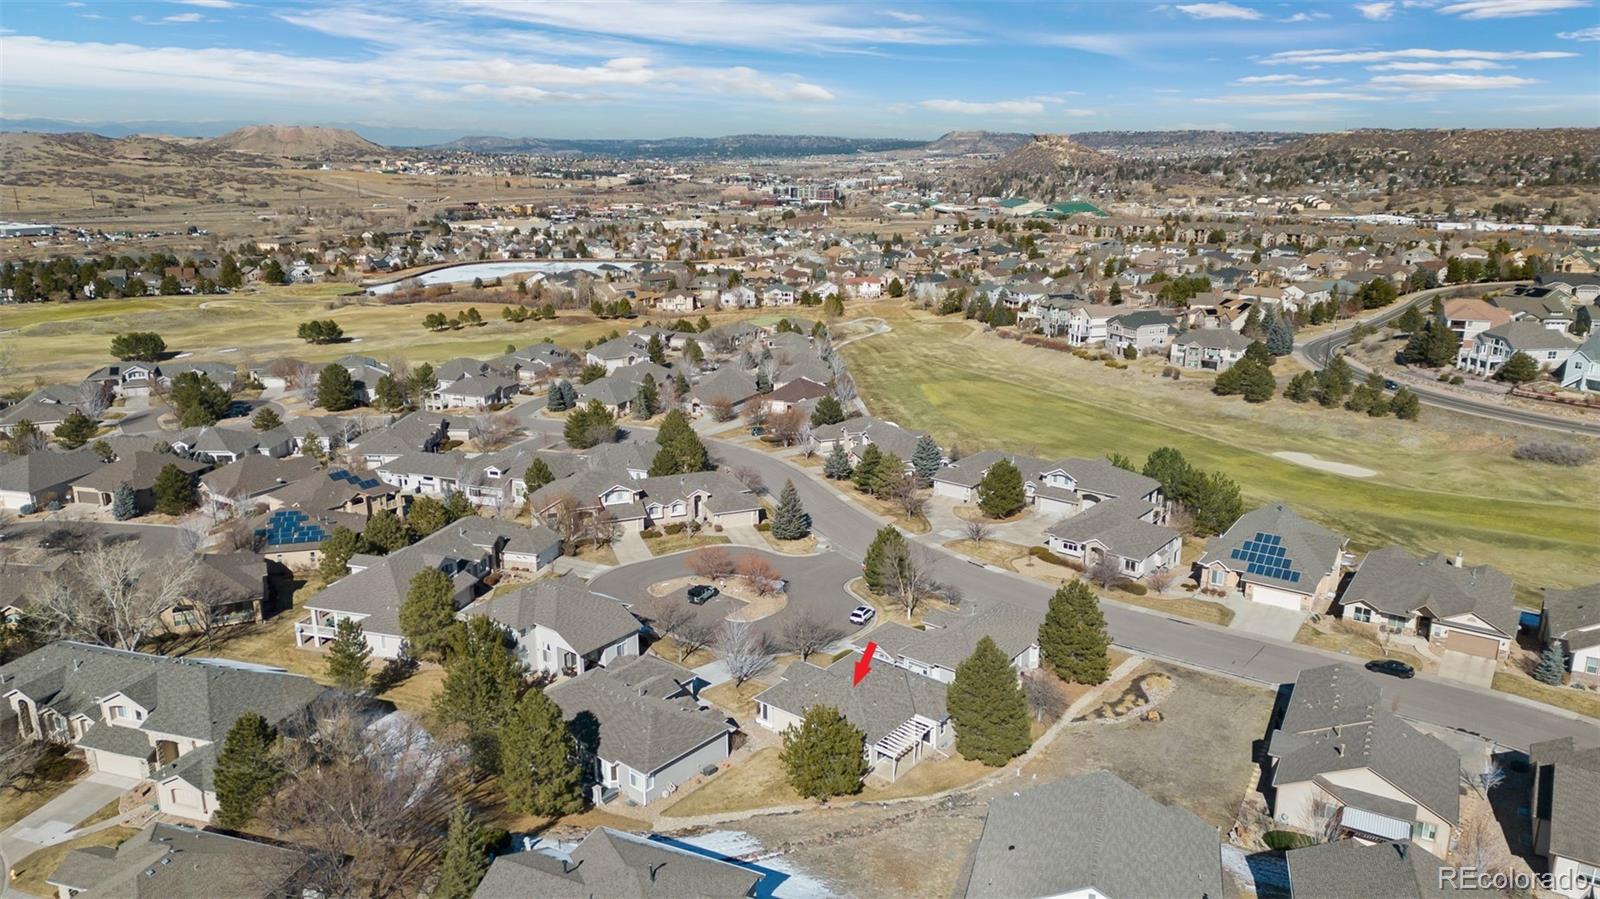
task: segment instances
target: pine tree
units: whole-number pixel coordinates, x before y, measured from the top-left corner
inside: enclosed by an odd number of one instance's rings
[[[1294,340],[1294,327],[1287,317],[1275,310],[1270,313],[1270,318],[1266,325],[1265,345],[1268,351],[1274,356],[1286,356],[1293,352]]]
[[[863,578],[866,585],[871,592],[882,595],[886,587],[883,577],[884,560],[892,556],[902,556],[906,548],[904,536],[892,525],[885,525],[876,534],[863,559]]]
[[[1538,365],[1532,357],[1523,352],[1519,351],[1513,354],[1498,370],[1495,374],[1495,379],[1514,384],[1521,384],[1529,382],[1537,378],[1539,373]]]
[[[928,487],[939,470],[942,459],[942,453],[937,444],[930,435],[922,435],[916,444],[910,460],[919,486]]]
[[[411,543],[411,536],[404,522],[390,510],[383,509],[369,517],[359,539],[359,552],[376,555],[386,555],[404,548]]]
[[[566,388],[571,384],[565,380],[552,385],[547,394],[547,408],[553,412],[564,411],[572,407],[567,398]]]
[[[213,780],[219,806],[216,815],[218,824],[225,828],[238,829],[249,821],[262,801],[268,797],[281,778],[281,769],[272,752],[274,733],[266,720],[256,712],[246,712],[238,717],[230,728],[214,764]]]
[[[424,495],[416,498],[412,503],[407,515],[406,522],[409,528],[420,537],[425,537],[439,530],[449,523],[449,515],[442,502],[433,497]]]
[[[193,476],[179,468],[176,464],[168,463],[159,472],[153,486],[156,510],[167,515],[181,515],[193,509],[197,506]]]
[[[1317,389],[1316,376],[1310,372],[1300,372],[1295,375],[1286,386],[1283,394],[1285,398],[1297,403],[1305,403],[1316,397]]]
[[[476,764],[485,771],[496,771],[499,763],[498,730],[515,703],[522,679],[522,666],[510,649],[507,634],[501,626],[486,616],[472,616],[463,626],[446,625],[448,648],[445,678],[433,704],[434,718],[446,725],[458,725],[464,729],[468,746]],[[422,646],[407,632],[407,637],[413,646]],[[402,627],[406,620],[402,609]]]
[[[1400,388],[1390,401],[1390,409],[1396,417],[1405,420],[1416,420],[1420,417],[1421,409],[1420,399],[1417,394],[1406,388]]]
[[[667,363],[664,346],[658,334],[652,334],[647,345],[647,356],[652,364],[665,367]]]
[[[792,480],[787,480],[781,492],[772,517],[771,533],[773,537],[782,540],[799,540],[809,535],[811,528],[811,517],[805,510]]]
[[[1225,532],[1243,513],[1243,503],[1238,484],[1219,471],[1195,475],[1185,507],[1190,513],[1197,536],[1207,536]]]
[[[317,404],[328,411],[343,411],[353,408],[357,402],[354,382],[348,370],[338,364],[330,364],[324,367],[318,378],[317,385]]]
[[[316,433],[308,431],[302,438],[300,449],[300,455],[316,460],[320,464],[325,464],[327,460],[327,455],[322,442]]]
[[[905,478],[906,462],[893,453],[885,453],[881,457],[874,471],[870,492],[873,496],[882,497],[887,496],[894,485]]]
[[[407,595],[399,611],[399,622],[403,636],[415,653],[436,657],[442,654],[449,644],[449,635],[455,624],[451,580],[438,568],[429,567],[417,572],[409,583]]]
[[[130,484],[124,482],[119,484],[113,496],[111,511],[114,518],[119,521],[124,521],[137,516],[139,512],[136,494]]]
[[[330,583],[349,574],[348,561],[358,548],[359,539],[356,533],[341,525],[336,525],[329,533],[319,547],[320,559],[318,563],[319,574],[325,583]]]
[[[653,376],[646,373],[642,379],[634,403],[634,415],[637,419],[644,420],[653,417],[660,409],[660,399],[659,390]]]
[[[94,436],[96,429],[95,422],[85,412],[74,408],[53,430],[53,434],[65,449],[76,449],[82,446]]]
[[[852,475],[854,485],[859,492],[870,494],[875,493],[881,481],[882,453],[875,444],[868,444],[861,452]]]
[[[824,800],[834,796],[859,793],[869,768],[865,758],[865,733],[853,725],[834,707],[818,704],[807,710],[799,726],[790,727],[782,734],[783,746],[780,756],[790,784],[801,796]]]
[[[990,637],[984,635],[970,657],[958,665],[947,695],[947,706],[956,731],[956,749],[962,756],[992,766],[999,766],[1025,751],[1032,742],[1027,702],[1019,684],[1016,670]]]
[[[335,640],[330,644],[325,671],[335,685],[352,692],[364,689],[368,682],[368,666],[371,650],[365,639],[362,626],[352,618],[342,618],[337,623]]]
[[[823,470],[826,478],[836,480],[852,478],[853,470],[848,458],[840,443],[836,442],[834,448],[825,461]]]
[[[1560,686],[1565,678],[1565,661],[1564,654],[1559,644],[1552,642],[1547,644],[1541,654],[1539,663],[1532,674],[1533,678],[1542,683]]]
[[[282,426],[282,421],[279,415],[270,407],[262,406],[252,418],[252,426],[255,431],[268,431]]]
[[[1060,587],[1051,598],[1046,616],[1038,635],[1041,658],[1064,680],[1075,683],[1092,684],[1103,683],[1110,673],[1107,652],[1110,642],[1103,615],[1093,592],[1084,581],[1075,580]]]
[[[1149,453],[1141,473],[1161,483],[1162,495],[1167,499],[1181,504],[1186,502],[1186,489],[1194,473],[1192,468],[1179,450],[1171,447],[1161,447]]]
[[[836,424],[844,421],[846,417],[843,408],[837,399],[831,394],[827,394],[819,399],[813,410],[810,421],[814,427]]]
[[[1009,459],[1000,459],[991,465],[978,487],[980,509],[991,518],[1005,518],[1021,510],[1027,504],[1023,480],[1019,470]]]
[[[583,778],[579,748],[559,706],[538,688],[527,691],[515,704],[501,729],[500,740],[501,785],[506,794],[508,808],[514,812],[531,815],[554,816],[577,812],[584,807]]]
[[[555,480],[553,473],[544,459],[536,456],[530,463],[525,473],[524,483],[527,493],[531,494]]]
[[[438,883],[429,894],[430,899],[471,899],[488,868],[489,858],[485,847],[483,830],[463,803],[458,801],[450,817],[442,859]]]

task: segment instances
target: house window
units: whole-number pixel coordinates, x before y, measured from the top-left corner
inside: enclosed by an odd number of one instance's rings
[[[1371,610],[1365,607],[1357,606],[1352,609],[1352,617],[1354,621],[1362,623],[1369,623],[1371,620]]]
[[[1585,673],[1592,674],[1600,674],[1600,657],[1591,657],[1586,660],[1584,668]]]
[[[114,719],[125,720],[133,718],[132,711],[128,708],[120,705],[111,707],[111,714]]]
[[[645,776],[636,771],[629,770],[629,784],[635,789],[643,790],[645,787]]]
[[[1415,822],[1412,831],[1413,840],[1430,841],[1435,840],[1437,833],[1437,828],[1434,824],[1423,822]]]
[[[1220,585],[1224,583],[1226,578],[1226,569],[1217,568],[1211,570],[1210,581],[1213,585]]]
[[[1138,566],[1138,560],[1124,558],[1123,560],[1122,567],[1125,572],[1132,572],[1137,570]]]

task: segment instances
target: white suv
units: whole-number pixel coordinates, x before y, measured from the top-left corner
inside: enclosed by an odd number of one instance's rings
[[[874,618],[876,613],[874,608],[868,605],[860,605],[851,611],[849,618],[850,622],[857,625],[864,625],[870,622]]]

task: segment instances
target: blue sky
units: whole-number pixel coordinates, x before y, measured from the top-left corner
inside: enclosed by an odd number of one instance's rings
[[[561,137],[654,137],[762,132],[929,138],[952,128],[1056,132],[1114,129],[1330,130],[1354,127],[1600,126],[1600,11],[1595,0],[1400,0],[1348,3],[1256,2],[1241,0],[1162,4],[1125,2],[771,3],[659,0],[412,0],[404,3],[183,0],[114,3],[8,0],[0,8],[0,115],[92,122],[131,121],[326,123],[382,128],[386,135],[492,134]]]

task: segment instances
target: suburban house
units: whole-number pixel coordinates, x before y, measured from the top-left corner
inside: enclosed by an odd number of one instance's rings
[[[992,603],[977,611],[950,611],[931,609],[924,615],[924,629],[918,629],[896,622],[886,622],[870,632],[871,642],[876,643],[875,659],[947,684],[954,682],[955,668],[970,657],[983,637],[990,636],[1019,672],[1034,670],[1040,665],[1038,633],[1043,614],[1008,603]],[[863,652],[868,641],[865,636],[854,640],[855,648]]]
[[[832,425],[819,426],[812,432],[818,453],[825,455],[831,453],[836,447],[844,450],[853,465],[858,463],[867,445],[876,445],[884,455],[893,454],[909,466],[917,443],[926,432],[908,430],[892,422],[868,416],[862,416]]]
[[[1513,607],[1513,586],[1510,577],[1488,566],[1465,567],[1459,554],[1452,560],[1439,553],[1419,559],[1392,545],[1368,553],[1338,599],[1338,610],[1342,618],[1393,634],[1407,634],[1426,639],[1436,651],[1456,651],[1488,659],[1506,659],[1518,626],[1518,614]]]
[[[1114,316],[1107,321],[1106,329],[1105,346],[1108,351],[1123,355],[1129,347],[1138,355],[1164,352],[1171,340],[1174,318],[1153,310],[1139,310]]]
[[[1105,559],[1110,559],[1124,578],[1137,579],[1159,570],[1171,570],[1178,565],[1183,537],[1178,531],[1155,522],[1163,517],[1164,508],[1136,498],[1117,498],[1091,505],[1085,511],[1058,521],[1045,530],[1045,546],[1053,552],[1079,562],[1089,570]]]
[[[628,656],[604,668],[594,668],[547,688],[547,695],[561,707],[583,755],[597,805],[621,798],[642,806],[670,795],[683,783],[726,760],[732,749],[732,736],[736,728],[726,717],[700,705],[697,692],[705,683],[688,670],[655,656]]]
[[[1560,369],[1558,380],[1563,388],[1589,393],[1600,392],[1600,332],[1594,332],[1570,355]]]
[[[1580,748],[1572,736],[1533,744],[1528,750],[1533,776],[1529,797],[1529,817],[1532,823],[1535,853],[1546,858],[1554,890],[1568,897],[1592,897],[1600,886],[1600,831],[1595,828],[1595,799],[1600,796],[1600,744]]]
[[[1225,371],[1242,358],[1252,341],[1230,328],[1219,327],[1215,328],[1197,328],[1183,332],[1173,340],[1169,353],[1169,360],[1173,365],[1183,368],[1218,372]]]
[[[1459,338],[1463,355],[1467,354],[1479,335],[1490,329],[1508,324],[1512,319],[1511,313],[1482,299],[1470,297],[1447,299],[1442,304],[1442,316],[1447,325]]]
[[[640,623],[622,603],[590,592],[580,581],[560,577],[541,579],[520,588],[478,601],[462,611],[463,616],[485,616],[505,627],[515,640],[518,658],[534,673],[575,676],[595,667],[604,667],[619,658],[640,655]]]
[[[778,414],[796,407],[810,408],[815,405],[815,401],[832,393],[828,386],[803,377],[799,377],[789,381],[761,398],[769,414]],[[1600,368],[1596,369],[1596,377],[1600,379]]]
[[[679,897],[752,897],[765,876],[762,872],[647,837],[602,827],[595,829],[567,853],[554,846],[537,845],[533,848],[496,857],[474,894],[475,899],[508,899],[512,897],[613,897],[633,899],[675,899]]]
[[[1140,474],[1123,470],[1102,459],[1071,458],[1055,461],[992,450],[986,450],[963,458],[941,469],[933,478],[933,495],[951,498],[963,503],[974,502],[979,498],[979,486],[993,465],[1003,459],[1015,465],[1022,475],[1026,499],[1042,518],[1055,518],[1077,515],[1099,503],[1118,498],[1138,500],[1162,510],[1148,520],[1159,523],[1165,517],[1159,482]]]
[[[83,406],[82,387],[66,383],[41,386],[19,401],[0,409],[0,432],[8,434],[23,421],[29,421],[47,435],[74,411],[88,411]]]
[[[1336,840],[1289,851],[1285,857],[1291,896],[1295,899],[1340,899],[1353,896],[1372,897],[1382,896],[1391,899],[1434,899],[1443,895],[1443,871],[1445,864],[1440,858],[1407,840],[1371,843],[1354,840]]]
[[[740,370],[735,366],[725,366],[704,377],[691,386],[689,397],[689,412],[694,415],[700,415],[712,410],[721,403],[728,403],[730,409],[736,412],[750,399],[758,394],[754,375]]]
[[[45,509],[52,502],[64,503],[71,500],[70,488],[73,483],[99,469],[105,464],[98,455],[87,449],[58,452],[44,449],[23,455],[0,461],[0,509],[22,512]]]
[[[570,498],[586,513],[596,515],[603,513],[622,527],[640,531],[662,526],[695,522],[723,526],[745,525],[754,526],[760,522],[764,508],[756,497],[730,476],[714,471],[636,479],[625,473],[619,475],[606,471],[589,471],[555,481],[535,492],[530,499],[536,515],[548,519]]]
[[[295,623],[296,647],[323,649],[336,638],[338,621],[349,618],[362,625],[364,639],[377,659],[391,659],[400,656],[404,641],[398,615],[414,575],[433,567],[449,576],[455,607],[459,610],[474,598],[482,581],[501,565],[505,548],[531,539],[532,531],[520,525],[470,515],[386,557],[354,556],[349,561],[350,573],[327,587],[306,603],[307,616]]]
[[[199,480],[199,492],[205,503],[227,508],[237,508],[250,505],[251,501],[316,473],[320,466],[315,459],[304,456],[276,458],[258,454],[246,456],[235,462],[215,468],[202,475]]]
[[[611,339],[598,344],[586,351],[585,363],[604,365],[607,375],[615,373],[617,369],[631,366],[649,359],[647,338],[644,342],[631,334]]]
[[[160,821],[148,823],[140,833],[115,846],[95,846],[73,850],[66,855],[46,882],[57,888],[57,899],[70,899],[81,894],[86,897],[141,896],[187,897],[226,896],[235,899],[277,899],[288,896],[312,894],[309,866],[313,863],[310,854],[298,848]]]
[[[156,802],[159,812],[188,820],[208,821],[218,805],[212,780],[217,748],[241,713],[258,712],[273,726],[302,714],[324,689],[307,677],[224,660],[180,659],[59,640],[0,667],[0,691],[20,739],[46,740],[80,749],[91,770],[157,784]]]
[[[1354,665],[1336,664],[1302,671],[1291,692],[1280,726],[1271,734],[1267,748],[1271,815],[1280,824],[1319,836],[1348,837],[1367,843],[1408,840],[1440,858],[1447,857],[1460,811],[1461,760],[1456,751],[1433,736],[1420,733],[1389,710],[1377,684]]]
[[[442,384],[429,394],[426,405],[429,410],[458,409],[470,409],[479,410],[500,406],[511,401],[520,391],[520,380],[513,376],[491,372],[486,374],[465,376],[446,385]]]
[[[249,552],[205,554],[199,557],[195,583],[188,594],[162,615],[163,623],[173,633],[190,633],[214,627],[259,622],[275,608],[277,586],[292,575],[287,567]]]
[[[410,452],[435,453],[447,438],[449,420],[438,412],[419,411],[409,413],[385,427],[364,433],[352,446],[368,466],[376,466]]]
[[[1107,338],[1110,320],[1126,311],[1124,307],[1101,305],[1080,304],[1072,308],[1066,315],[1066,335],[1069,343],[1075,346],[1103,343]]]
[[[1300,611],[1319,611],[1325,608],[1339,585],[1345,563],[1344,548],[1348,539],[1301,517],[1281,501],[1246,512],[1225,533],[1208,541],[1200,558],[1196,562],[1196,577],[1202,592],[1223,595],[1237,591],[1250,601]]]
[[[1571,682],[1600,687],[1600,582],[1568,590],[1549,588],[1545,590],[1539,632],[1542,644],[1559,643],[1563,651]]]
[[[799,725],[807,711],[815,705],[832,706],[866,735],[864,752],[871,774],[894,782],[903,767],[915,766],[929,752],[943,753],[953,743],[953,728],[946,707],[946,684],[899,667],[875,667],[857,684],[853,684],[853,667],[860,653],[845,655],[825,669],[805,662],[791,665],[778,683],[756,695],[756,723],[778,733]]]
[[[154,486],[158,476],[167,465],[173,465],[192,479],[210,467],[209,463],[182,458],[170,454],[138,451],[100,467],[74,482],[72,486],[72,499],[77,503],[110,508],[121,485],[127,485],[133,491],[136,513],[150,512],[155,506]]]
[[[1547,328],[1535,321],[1518,320],[1483,331],[1473,343],[1457,360],[1456,367],[1473,374],[1486,377],[1495,374],[1504,363],[1516,353],[1521,352],[1531,357],[1543,372],[1560,368],[1577,349],[1578,343],[1563,332]]]
[[[1132,897],[1177,897],[1215,899],[1224,896],[1221,843],[1217,829],[1182,807],[1159,803],[1109,772],[1098,771],[995,797],[990,801],[963,895],[969,899],[1014,899],[1018,897],[1069,897],[1085,899]]]

